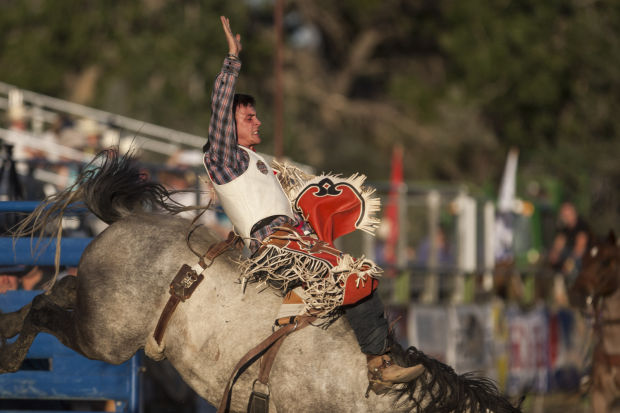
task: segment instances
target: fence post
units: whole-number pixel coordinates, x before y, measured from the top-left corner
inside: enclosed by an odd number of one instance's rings
[[[487,200],[484,205],[483,220],[484,218],[484,248],[483,263],[484,269],[482,287],[485,292],[488,292],[492,290],[494,282],[493,276],[493,272],[495,264],[495,253],[494,249],[495,243],[494,236],[495,238],[495,208],[493,202]]]
[[[457,234],[458,240],[458,271],[455,277],[453,290],[451,300],[454,303],[459,303],[464,301],[465,297],[465,278],[466,274],[472,274],[476,268],[476,203],[474,199],[461,191],[456,199],[458,214]]]
[[[421,302],[429,304],[437,301],[439,289],[438,268],[438,251],[436,241],[439,224],[439,209],[441,197],[437,190],[432,190],[427,194],[426,201],[428,209],[428,227],[429,247],[428,272],[425,276],[424,285],[424,290],[421,297]]]
[[[396,262],[398,270],[400,271],[408,267],[407,246],[407,198],[408,188],[406,183],[402,182],[398,187],[398,237],[396,249]]]

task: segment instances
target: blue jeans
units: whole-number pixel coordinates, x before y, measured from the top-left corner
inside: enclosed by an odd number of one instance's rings
[[[346,316],[354,332],[363,353],[367,354],[378,355],[384,354],[387,350],[388,322],[384,316],[384,306],[376,290],[372,295],[353,305],[343,307]]]

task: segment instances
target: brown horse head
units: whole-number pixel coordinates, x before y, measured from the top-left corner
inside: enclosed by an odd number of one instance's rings
[[[615,234],[612,229],[604,241],[595,241],[590,248],[584,254],[582,261],[582,268],[570,291],[571,301],[575,306],[583,307],[587,298],[593,299],[607,296],[616,291],[620,283],[620,247],[616,238]]]

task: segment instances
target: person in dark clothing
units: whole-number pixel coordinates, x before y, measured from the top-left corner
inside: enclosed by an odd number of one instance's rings
[[[589,226],[585,221],[578,213],[574,205],[570,202],[564,202],[560,207],[558,219],[558,225],[552,246],[548,256],[549,263],[554,271],[561,273],[570,278],[576,275],[580,268],[582,256],[586,250],[590,236]]]

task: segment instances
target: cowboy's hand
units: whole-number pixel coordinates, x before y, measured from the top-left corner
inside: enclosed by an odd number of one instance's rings
[[[226,37],[229,48],[229,53],[235,56],[239,56],[239,53],[242,49],[241,42],[241,38],[240,34],[233,35],[232,31],[230,27],[229,19],[224,16],[220,16],[222,24]]]

